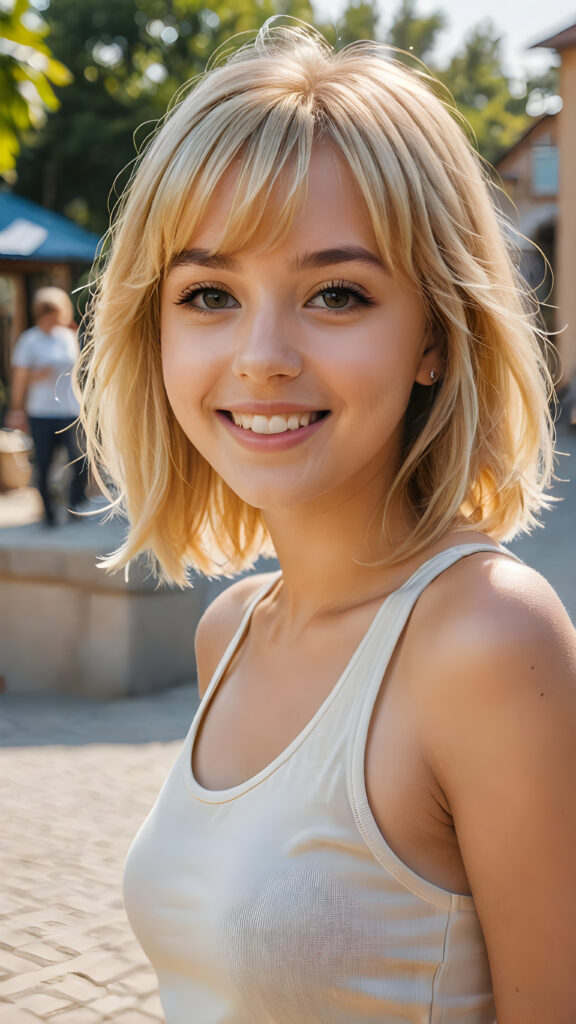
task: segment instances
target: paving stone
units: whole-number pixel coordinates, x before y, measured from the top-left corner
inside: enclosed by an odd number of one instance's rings
[[[9,950],[2,950],[1,961],[3,968],[12,975],[24,974],[38,969],[38,964],[27,958],[16,955]]]
[[[49,963],[60,962],[69,959],[68,955],[45,943],[36,941],[19,948],[19,952],[24,955],[33,957],[43,963]]]
[[[50,987],[51,994],[74,1000],[80,1003],[90,1003],[106,995],[106,990],[103,986],[96,985],[84,978],[75,974],[71,973],[63,976],[53,978],[47,983]]]
[[[102,939],[109,941],[113,940],[115,936],[119,935],[125,938],[125,923],[124,916],[122,913],[122,919],[115,923],[109,922],[94,928],[89,928],[89,935],[92,939],[94,943],[101,943]]]
[[[12,1003],[0,1003],[0,1024],[38,1024],[38,1017],[26,1010]]]
[[[19,1000],[20,1005],[34,1013],[40,1018],[44,1018],[57,1011],[72,1008],[72,1001],[61,999],[41,992],[37,992],[30,995],[26,995]]]
[[[121,980],[121,984],[125,989],[138,995],[148,995],[157,990],[157,982],[156,977],[152,970],[141,970],[128,975]]]
[[[102,1020],[101,1014],[87,1007],[79,1007],[77,1006],[72,1009],[61,1013],[60,1012],[50,1017],[50,1022],[56,1024],[101,1024]]]
[[[70,952],[79,953],[85,952],[91,949],[97,948],[101,945],[101,941],[98,937],[81,930],[76,927],[59,930],[55,930],[47,935],[47,940],[53,943],[56,948]],[[125,932],[125,927],[120,931]]]
[[[124,977],[131,969],[131,965],[117,957],[113,957],[104,960],[100,959],[84,969],[82,974],[90,980],[94,982],[107,984],[111,982],[115,982]]]
[[[6,732],[0,729],[0,802],[3,824],[0,869],[4,889],[0,917],[0,1024],[35,1024],[44,1020],[70,1024],[125,1024],[158,1024],[164,1020],[157,996],[155,976],[127,924],[121,893],[123,865],[130,842],[146,816],[180,748],[182,739],[149,742],[159,721],[161,731],[183,738],[196,706],[191,685],[180,693],[126,702],[126,721],[141,719],[139,726],[148,742],[92,742],[95,719],[101,736],[118,727],[118,702],[84,702],[68,698],[14,700],[13,695],[0,695],[0,721],[11,720],[10,746],[6,746]],[[30,736],[34,722],[42,721],[42,734]]]
[[[18,918],[18,923],[21,928],[25,929],[31,926],[39,925],[43,927],[47,926],[49,920],[50,924],[57,925],[61,923],[52,910],[47,914],[47,907],[40,910],[36,909],[28,913],[20,914]],[[36,874],[36,880],[38,883],[38,874]],[[54,895],[53,889],[51,894]]]
[[[8,927],[4,928],[0,926],[0,948],[6,948],[15,950],[32,942],[33,934],[31,931],[17,930],[10,930]],[[1,961],[1,953],[0,955],[0,963]]]
[[[99,999],[95,1000],[91,1005],[91,1009],[97,1011],[101,1016],[114,1018],[115,1015],[122,1011],[134,1008],[136,1004],[136,1000],[133,995],[117,995],[109,992],[108,994]]]

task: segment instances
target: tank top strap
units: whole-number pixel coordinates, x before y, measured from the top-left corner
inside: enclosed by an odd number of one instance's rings
[[[507,549],[494,543],[476,542],[451,546],[435,555],[422,564],[413,574],[399,589],[397,593],[409,592],[411,598],[415,592],[414,601],[430,582],[448,568],[466,556],[481,552],[501,554],[518,562],[522,561],[517,556]]]
[[[412,576],[384,602],[373,622],[371,650],[362,667],[365,681],[354,710],[348,730],[347,786],[352,808],[361,831],[370,849],[394,876],[423,898],[437,902],[439,890],[407,868],[387,845],[373,817],[368,798],[365,780],[365,758],[368,733],[374,708],[388,664],[416,602],[426,586],[448,568],[466,556],[481,552],[500,554],[521,562],[512,552],[495,544],[471,543],[454,546],[439,553],[420,566]],[[471,901],[469,897],[453,896],[452,900],[464,905]]]
[[[516,561],[521,561],[518,557],[506,549],[495,544],[477,542],[456,545],[446,549],[433,556],[425,562],[395,591],[383,602],[372,623],[368,633],[362,668],[365,678],[370,680],[369,684],[363,688],[363,696],[370,713],[389,661],[416,602],[426,587],[438,576],[464,557],[481,552],[500,554],[511,558]]]
[[[282,574],[280,570],[272,573],[271,577],[264,582],[262,586],[257,589],[247,606],[237,629],[226,647],[203,697],[202,704],[209,702],[223,675],[231,661],[245,634],[256,606],[272,591]]]

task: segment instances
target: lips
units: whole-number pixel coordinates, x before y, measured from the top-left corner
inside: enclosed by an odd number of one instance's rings
[[[224,411],[226,416],[237,426],[254,434],[265,435],[281,434],[298,430],[315,422],[327,414],[322,411],[310,411],[282,413],[276,413],[271,415],[255,414],[231,411]]]

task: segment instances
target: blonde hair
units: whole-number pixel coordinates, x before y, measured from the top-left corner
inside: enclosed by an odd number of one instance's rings
[[[188,566],[209,574],[229,574],[249,566],[271,544],[261,512],[240,500],[191,445],[170,410],[162,380],[159,339],[159,286],[176,255],[187,249],[220,179],[234,158],[242,158],[237,190],[221,244],[229,252],[248,246],[257,238],[265,205],[273,190],[282,196],[273,244],[285,234],[305,190],[308,164],[315,139],[328,140],[351,169],[368,209],[382,259],[389,268],[414,282],[426,305],[431,330],[442,334],[445,357],[441,380],[432,389],[415,387],[407,413],[403,458],[389,498],[408,497],[417,525],[394,559],[423,548],[453,526],[472,526],[502,540],[534,525],[551,474],[552,454],[548,379],[532,309],[527,305],[480,161],[432,79],[391,59],[389,49],[373,42],[355,43],[336,53],[312,28],[266,26],[254,41],[202,77],[169,114],[136,165],[108,239],[105,271],[98,281],[80,373],[83,389],[83,417],[91,460],[126,508],[131,527],[124,545],[104,564],[115,569],[143,551],[154,557],[159,575],[184,585]]]

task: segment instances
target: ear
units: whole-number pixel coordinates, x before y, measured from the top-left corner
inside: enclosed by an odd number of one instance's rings
[[[415,376],[415,382],[424,386],[431,386],[438,383],[442,375],[444,362],[444,341],[435,330],[431,335],[427,342],[421,357]]]

